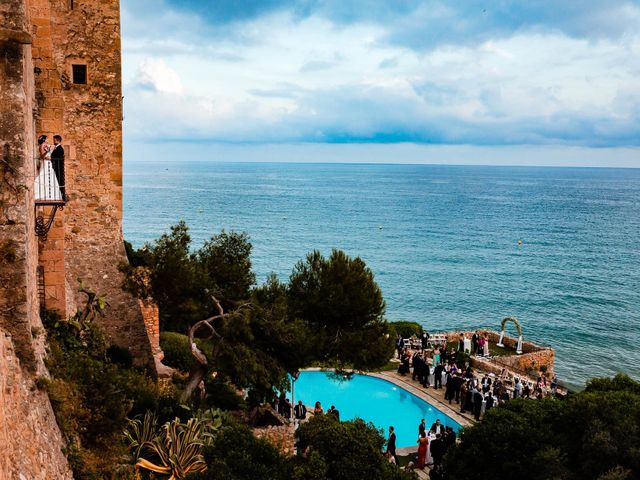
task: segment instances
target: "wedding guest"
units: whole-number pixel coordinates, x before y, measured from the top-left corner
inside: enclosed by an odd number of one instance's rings
[[[436,420],[432,425],[430,429],[431,432],[435,434],[443,434],[444,432],[444,427],[441,423],[439,419],[436,419]]]
[[[428,344],[430,336],[428,332],[424,331],[422,334],[421,339],[421,347],[423,352],[428,348]]]
[[[315,406],[313,412],[314,415],[319,415],[324,414],[324,412],[322,408],[321,403],[320,401],[316,401]]]
[[[389,434],[387,442],[387,446],[386,453],[392,455],[397,465],[398,461],[396,453],[396,435],[394,430],[395,430],[393,426],[389,426]]]
[[[442,374],[444,370],[443,364],[439,364],[435,367],[434,372],[434,389],[442,388]]]
[[[426,420],[423,418],[420,423],[418,427],[418,431],[419,435],[424,432],[426,432]]]
[[[522,385],[519,378],[516,378],[514,388],[513,394],[513,398],[516,399],[520,397],[521,395],[522,389]]]
[[[307,412],[307,408],[306,407],[300,399],[298,403],[294,408],[294,415],[296,422],[300,422],[306,419]]]
[[[419,435],[418,442],[417,468],[424,469],[426,463],[426,459],[428,447],[428,440],[424,429]]]
[[[433,458],[433,462],[436,467],[440,465],[445,452],[444,446],[441,434],[437,434],[435,439],[431,443],[431,454]]]

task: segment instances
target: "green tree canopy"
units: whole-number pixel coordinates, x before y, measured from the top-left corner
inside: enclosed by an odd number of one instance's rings
[[[313,252],[295,266],[288,283],[281,282],[272,274],[263,285],[254,288],[255,276],[251,269],[251,245],[246,234],[222,232],[213,236],[200,249],[192,251],[188,228],[182,221],[154,242],[137,251],[127,247],[133,265],[122,267],[126,274],[125,287],[141,297],[151,296],[159,305],[162,329],[185,333],[198,321],[211,318],[219,312],[213,296],[219,301],[225,314],[200,326],[193,336],[215,332],[207,347],[201,341],[196,343],[207,360],[196,365],[184,357],[185,347],[190,353],[189,341],[166,336],[162,339],[171,347],[167,358],[180,360],[173,366],[183,368],[191,364],[191,373],[183,398],[188,398],[208,370],[213,370],[225,381],[249,390],[256,401],[265,400],[274,388],[283,389],[288,386],[288,375],[315,362],[359,369],[371,369],[385,365],[393,351],[393,342],[388,325],[383,317],[385,307],[381,292],[370,270],[360,258],[350,258],[343,252],[335,250],[327,260],[318,252]]]
[[[123,287],[139,297],[151,296],[159,307],[162,330],[185,332],[193,322],[205,317],[216,309],[211,299],[211,294],[215,295],[227,310],[249,299],[251,287],[255,284],[255,276],[251,269],[250,257],[252,246],[246,233],[228,232],[222,231],[218,234],[214,235],[199,249],[193,251],[191,237],[185,222],[181,221],[155,241],[147,244],[141,249],[135,250],[128,245],[127,252],[131,264],[121,266],[127,276]],[[145,267],[149,277],[137,275],[136,267]]]
[[[314,340],[314,358],[339,365],[343,364],[352,366],[357,369],[367,369],[383,366],[391,356],[393,351],[393,342],[389,339],[390,329],[384,318],[385,305],[381,291],[374,279],[373,273],[359,257],[351,258],[341,251],[333,250],[328,260],[317,251],[310,253],[305,260],[298,263],[291,274],[288,293],[290,315],[303,320]]]

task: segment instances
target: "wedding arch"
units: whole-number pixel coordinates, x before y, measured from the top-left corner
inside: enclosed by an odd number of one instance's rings
[[[500,347],[504,347],[503,341],[506,329],[506,325],[509,321],[514,324],[517,330],[518,334],[518,340],[516,350],[517,355],[522,353],[522,340],[523,342],[522,329],[520,323],[515,317],[504,317],[501,322],[501,331],[498,343],[496,345]]]

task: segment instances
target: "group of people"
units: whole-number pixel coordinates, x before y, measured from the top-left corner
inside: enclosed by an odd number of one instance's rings
[[[417,441],[418,447],[416,462],[410,462],[405,469],[412,470],[415,468],[423,469],[428,465],[432,465],[437,469],[441,463],[443,458],[447,451],[456,441],[456,432],[449,426],[444,426],[438,418],[428,430],[426,420],[422,419],[418,426],[418,437]],[[385,455],[391,463],[397,464],[398,462],[396,451],[396,435],[394,426],[390,426]]]
[[[281,392],[279,396],[274,399],[271,405],[285,420],[290,420],[293,414],[294,425],[298,425],[307,418],[308,410],[301,399],[292,409],[292,405],[284,392]],[[321,415],[325,413],[320,401],[316,401],[313,409],[311,413],[314,415]],[[330,415],[340,421],[340,412],[333,404],[325,414]]]

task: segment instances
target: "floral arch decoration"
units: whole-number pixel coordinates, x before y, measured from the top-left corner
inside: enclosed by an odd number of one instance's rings
[[[501,322],[501,331],[499,339],[497,346],[504,347],[503,341],[505,333],[505,330],[507,322],[510,322],[514,324],[517,330],[518,334],[518,340],[516,350],[517,355],[522,353],[522,344],[523,340],[522,333],[522,329],[520,323],[516,318],[512,317],[504,317]]]

